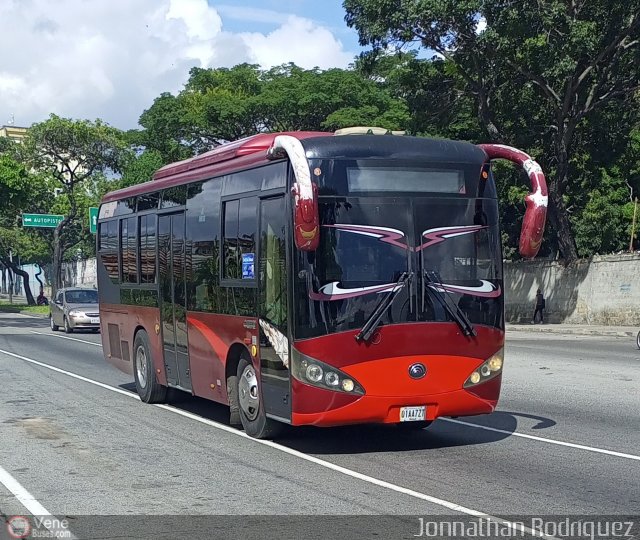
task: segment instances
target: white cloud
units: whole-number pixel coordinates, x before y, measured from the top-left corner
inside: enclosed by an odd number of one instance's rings
[[[258,63],[265,67],[293,61],[303,67],[346,67],[355,54],[345,51],[340,41],[327,29],[307,19],[291,16],[278,21],[279,27],[267,35],[258,33],[232,33],[224,30],[224,8],[220,13],[205,0],[56,0],[54,10],[50,0],[0,0],[0,30],[5,48],[0,60],[0,125],[6,123],[13,113],[17,125],[27,125],[44,119],[51,113],[76,118],[102,119],[120,128],[134,127],[140,115],[162,91],[178,92],[186,81],[190,67],[228,67],[246,61]]]
[[[293,62],[300,66],[309,68],[318,67],[325,69],[333,67],[346,67],[353,58],[353,54],[344,51],[342,44],[327,28],[317,25],[310,20],[294,16],[289,16],[286,22],[277,29],[266,35],[259,33],[245,33],[241,35],[256,62],[262,65],[275,65],[287,62]]]

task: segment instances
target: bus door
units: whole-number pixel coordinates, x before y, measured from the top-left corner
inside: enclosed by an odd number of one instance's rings
[[[260,208],[259,251],[259,306],[261,382],[265,411],[271,417],[289,422],[291,418],[291,407],[289,369],[289,346],[287,282],[286,229],[287,215],[284,196],[261,199]]]
[[[168,384],[191,392],[192,386],[189,367],[186,314],[185,245],[185,216],[183,212],[166,215],[160,215],[158,223],[158,243],[160,292],[161,300],[160,306],[161,312],[165,370]]]

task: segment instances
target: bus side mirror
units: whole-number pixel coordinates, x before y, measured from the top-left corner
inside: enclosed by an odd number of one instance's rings
[[[293,222],[294,228],[294,239],[297,248],[303,251],[314,251],[318,248],[320,234],[317,185],[311,179],[308,163],[303,146],[297,138],[287,135],[280,135],[275,137],[272,145],[267,152],[268,159],[275,159],[289,157],[296,180],[292,189],[292,194],[294,201]]]
[[[484,150],[490,160],[495,159],[505,159],[522,166],[530,179],[533,191],[525,197],[526,209],[519,242],[519,251],[523,258],[535,258],[540,248],[545,226],[548,198],[546,180],[540,165],[527,154],[515,148],[498,144],[481,144],[477,145]]]
[[[315,183],[311,183],[311,197],[303,198],[300,184],[296,182],[293,187],[292,192],[294,200],[294,240],[297,248],[303,251],[315,251],[319,243],[319,216],[317,186]]]

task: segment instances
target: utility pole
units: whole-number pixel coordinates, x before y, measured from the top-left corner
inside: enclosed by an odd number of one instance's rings
[[[9,303],[12,304],[13,302],[13,275],[11,266],[8,270],[9,280]],[[12,255],[12,251],[13,250],[9,249],[9,260],[12,264],[13,260]]]
[[[634,210],[632,222],[631,236],[630,238],[629,251],[633,253],[633,247],[635,231],[636,216],[637,210],[637,196],[634,200]]]

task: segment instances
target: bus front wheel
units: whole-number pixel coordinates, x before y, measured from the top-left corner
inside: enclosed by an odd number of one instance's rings
[[[271,438],[278,434],[281,428],[281,424],[271,419],[267,418],[262,398],[262,394],[259,382],[259,377],[252,363],[247,354],[243,354],[238,365],[236,383],[236,394],[239,406],[240,419],[246,433],[252,437],[259,439]]]
[[[167,387],[159,384],[156,379],[155,372],[150,351],[150,345],[147,333],[143,329],[136,334],[134,342],[134,373],[136,389],[142,401],[149,403],[161,403],[166,401]]]

